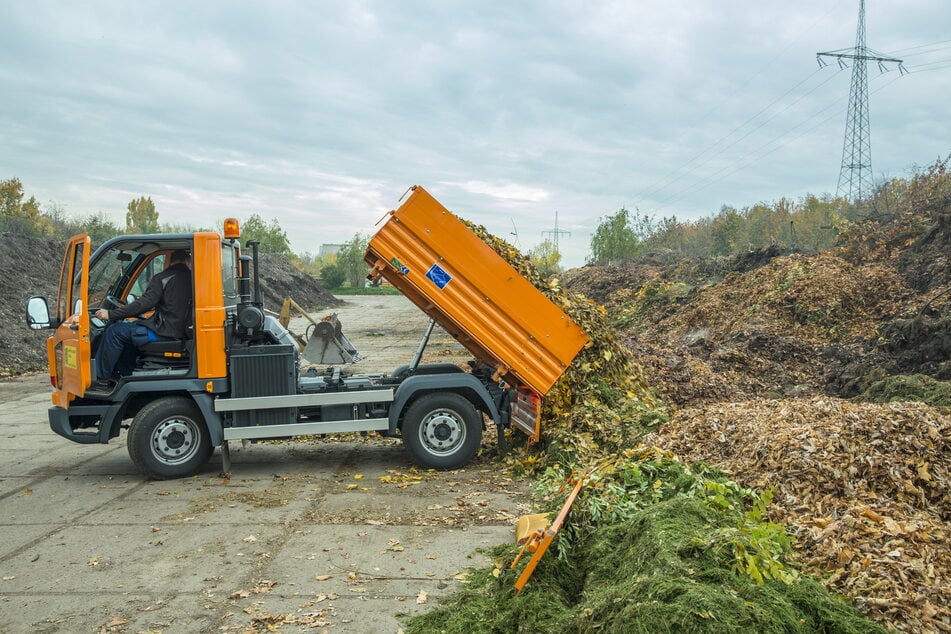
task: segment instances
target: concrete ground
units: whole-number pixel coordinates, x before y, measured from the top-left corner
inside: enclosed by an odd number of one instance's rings
[[[402,615],[423,612],[457,588],[468,567],[486,565],[488,558],[476,550],[512,540],[515,518],[531,510],[526,483],[509,479],[491,453],[492,430],[484,454],[464,470],[434,473],[414,468],[399,440],[348,436],[321,440],[233,445],[231,478],[222,477],[219,452],[197,477],[174,481],[150,481],[136,471],[125,450],[125,433],[108,445],[77,445],[51,432],[45,414],[50,401],[46,375],[0,381],[0,632],[398,632]],[[402,297],[347,297],[348,305],[337,309],[344,331],[366,358],[359,371],[388,371],[410,359],[427,318]],[[436,333],[428,349],[425,361],[458,361],[469,357],[446,333]],[[301,331],[303,319],[290,324]]]

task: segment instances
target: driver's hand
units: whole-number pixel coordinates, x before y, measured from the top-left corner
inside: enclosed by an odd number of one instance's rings
[[[95,315],[96,317],[105,321],[109,321],[109,311],[103,308],[101,308],[96,311]]]

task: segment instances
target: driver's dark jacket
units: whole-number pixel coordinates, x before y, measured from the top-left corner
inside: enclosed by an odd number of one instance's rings
[[[108,310],[111,321],[135,316],[153,309],[156,311],[149,317],[139,322],[161,336],[179,339],[184,338],[187,327],[191,325],[192,317],[192,272],[185,263],[177,263],[152,277],[144,294],[136,300],[120,308]]]

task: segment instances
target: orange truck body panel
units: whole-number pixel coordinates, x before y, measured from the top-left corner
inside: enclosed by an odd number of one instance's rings
[[[192,266],[194,274],[194,334],[198,378],[217,378],[228,376],[224,326],[226,319],[226,310],[223,303],[222,260],[222,240],[220,234],[213,232],[200,232],[195,234],[192,252]]]
[[[406,201],[393,212],[369,242],[365,256],[373,277],[384,277],[462,344],[479,360],[497,368],[501,377],[511,384],[528,386],[539,395],[545,395],[589,339],[588,335],[560,309],[424,189],[416,185]]]

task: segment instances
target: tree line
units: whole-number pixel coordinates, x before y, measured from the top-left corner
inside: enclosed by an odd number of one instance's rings
[[[785,198],[769,203],[763,202],[743,208],[724,206],[714,215],[692,220],[680,220],[674,216],[658,218],[624,208],[601,219],[592,239],[588,262],[594,265],[636,260],[649,254],[696,258],[728,256],[763,247],[778,246],[794,251],[816,252],[839,244],[845,233],[859,225],[885,225],[900,215],[918,212],[925,216],[929,205],[923,203],[921,192],[948,187],[948,157],[916,171],[910,177],[882,180],[868,199],[854,203],[828,195],[818,196],[810,194],[796,200]]]
[[[922,191],[949,190],[948,156],[906,178],[894,178],[881,182],[869,199],[853,204],[839,197],[807,195],[797,200],[783,198],[770,203],[762,202],[743,208],[724,206],[716,214],[693,220],[681,220],[674,216],[659,218],[624,208],[601,218],[590,243],[589,264],[603,264],[636,260],[647,255],[698,258],[728,256],[753,249],[777,245],[792,250],[812,252],[832,247],[847,229],[862,224],[887,223],[890,218],[922,208]],[[161,223],[154,203],[150,197],[141,197],[128,202],[124,228],[113,222],[102,212],[72,217],[53,202],[43,209],[33,195],[27,198],[21,182],[16,178],[0,181],[0,231],[62,240],[85,230],[96,245],[122,233],[189,233],[213,229]],[[362,285],[367,271],[362,257],[370,237],[356,233],[333,253],[318,256],[312,253],[294,254],[286,232],[276,217],[266,220],[255,212],[242,222],[242,241],[258,241],[260,251],[285,255],[300,269],[321,279],[327,288]],[[560,271],[561,255],[551,240],[545,240],[526,254],[542,274],[553,275]]]

